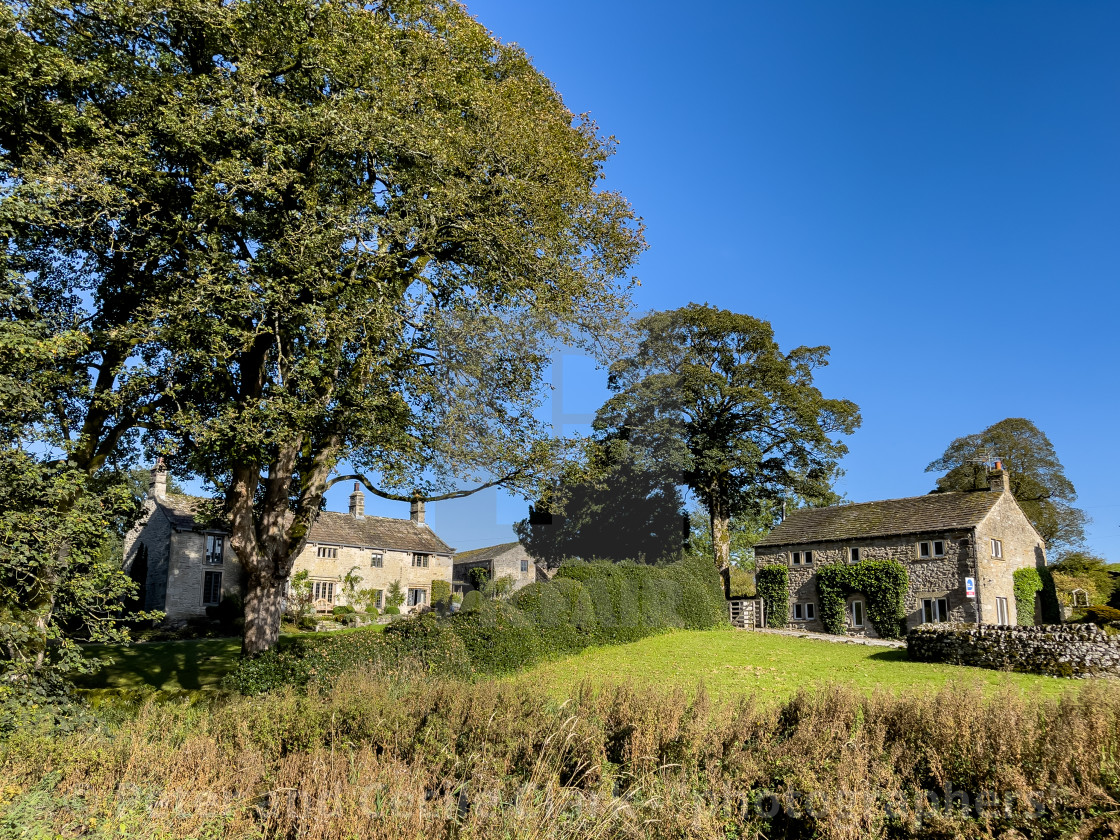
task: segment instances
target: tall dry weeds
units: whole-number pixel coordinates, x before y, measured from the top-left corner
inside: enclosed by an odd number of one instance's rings
[[[24,731],[0,746],[0,825],[7,835],[87,837],[480,838],[796,837],[847,838],[1043,836],[1102,838],[1120,832],[1120,696],[1108,686],[1090,685],[1059,700],[1036,701],[1008,692],[985,698],[979,690],[958,686],[927,696],[860,695],[837,687],[804,692],[778,708],[751,700],[714,704],[701,689],[694,696],[622,686],[599,690],[584,684],[565,704],[507,684],[373,678],[349,674],[327,691],[229,699],[205,705],[147,703],[121,722],[58,738]]]

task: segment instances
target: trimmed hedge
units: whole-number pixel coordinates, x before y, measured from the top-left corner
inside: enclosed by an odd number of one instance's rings
[[[346,670],[417,670],[452,677],[502,673],[531,665],[550,657],[576,652],[594,644],[627,642],[674,628],[709,629],[727,622],[720,581],[712,563],[687,559],[663,566],[602,562],[565,564],[552,581],[530,584],[507,601],[482,599],[477,592],[467,593],[461,611],[448,617],[427,613],[391,624],[382,632],[364,631],[285,640],[276,650],[242,662],[223,684],[228,689],[252,695],[287,685],[302,687],[313,681],[329,682]]]
[[[817,570],[817,584],[820,597],[820,616],[826,632],[841,635],[845,634],[846,597],[859,592],[865,597],[867,617],[881,638],[902,638],[905,634],[905,596],[909,583],[908,573],[903,565],[893,560],[867,560],[851,564],[837,563],[824,566]]]
[[[784,628],[789,620],[789,576],[787,567],[783,565],[767,565],[759,569],[756,574],[756,589],[758,596],[764,601],[767,626],[773,628]]]
[[[1035,626],[1035,610],[1036,594],[1043,589],[1043,580],[1037,569],[1032,567],[1016,569],[1013,574],[1017,616],[1017,625],[1022,626]]]

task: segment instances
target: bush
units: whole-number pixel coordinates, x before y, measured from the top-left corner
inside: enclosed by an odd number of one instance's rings
[[[1120,622],[1120,610],[1104,605],[1092,605],[1078,611],[1078,616],[1077,621],[1084,623],[1091,623],[1103,628],[1116,622]]]
[[[372,618],[377,618],[380,614],[379,610],[373,605],[369,605],[366,609],[365,614]]]
[[[1037,569],[1032,567],[1017,569],[1013,574],[1017,616],[1017,625],[1022,626],[1033,626],[1035,622],[1035,610],[1036,594],[1043,589],[1043,580]]]
[[[296,620],[296,624],[299,629],[304,632],[313,632],[317,630],[318,620],[314,614],[305,614],[299,616]]]
[[[433,608],[440,609],[446,609],[450,602],[451,590],[451,585],[448,581],[440,580],[433,580],[431,586],[431,600]]]
[[[785,627],[789,619],[789,579],[787,566],[782,565],[767,565],[756,571],[756,589],[759,597],[764,601],[766,622],[767,626],[773,628]]]
[[[485,585],[489,579],[489,572],[485,567],[479,566],[470,568],[467,572],[467,578],[472,587],[476,590],[481,590]]]
[[[336,617],[346,616],[355,612],[355,610],[352,606],[346,605],[341,605],[332,607],[332,614]]]
[[[466,649],[473,671],[491,674],[507,672],[541,661],[549,651],[536,625],[520,610],[503,601],[484,601],[478,609],[467,612],[458,612],[450,621],[452,631]]]
[[[389,605],[384,611],[384,615],[400,615],[401,613],[399,606]]]
[[[206,607],[207,618],[216,619],[223,633],[232,634],[238,633],[244,628],[244,607],[241,595],[237,593],[230,593],[222,597],[219,605]]]
[[[461,612],[467,612],[477,610],[483,601],[481,593],[477,590],[471,590],[464,595],[462,603]]]

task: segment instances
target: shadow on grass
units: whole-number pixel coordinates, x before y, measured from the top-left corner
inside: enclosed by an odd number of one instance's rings
[[[866,658],[873,660],[884,662],[911,662],[905,649],[891,648],[893,649],[884,650],[871,654]]]

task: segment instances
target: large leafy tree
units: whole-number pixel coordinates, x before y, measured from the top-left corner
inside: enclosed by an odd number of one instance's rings
[[[227,4],[95,1],[22,5],[7,45],[20,68],[3,87],[21,147],[8,168],[13,246],[36,260],[18,269],[22,283],[57,309],[102,313],[101,349],[89,351],[93,330],[77,329],[86,346],[74,351],[74,381],[106,382],[75,411],[98,432],[75,432],[74,451],[112,452],[143,426],[153,447],[178,454],[219,491],[230,523],[232,544],[247,572],[245,652],[257,653],[277,641],[281,595],[327,489],[347,461],[371,491],[393,498],[439,498],[455,494],[462,479],[527,486],[555,459],[556,447],[533,415],[541,375],[556,342],[598,348],[627,305],[620,279],[642,246],[641,231],[624,199],[596,187],[611,146],[585,118],[575,118],[519,48],[499,44],[455,3],[413,0],[338,5],[314,0],[247,0]]]
[[[790,495],[811,501],[831,498],[830,480],[846,447],[838,436],[853,432],[861,422],[858,408],[852,401],[825,398],[813,383],[813,371],[827,363],[828,347],[798,347],[784,354],[774,339],[770,323],[746,315],[692,303],[684,308],[649,315],[638,321],[639,340],[635,352],[611,367],[610,386],[616,393],[599,412],[599,427],[617,429],[636,446],[644,447],[652,460],[679,469],[685,484],[698,496],[708,512],[715,562],[725,577],[730,564],[730,521],[739,513],[762,514],[767,505]]]
[[[987,464],[998,458],[1008,472],[1011,492],[1027,517],[1046,542],[1049,551],[1057,553],[1083,543],[1087,515],[1073,504],[1077,497],[1073,483],[1069,480],[1050,440],[1032,421],[1024,418],[1007,418],[990,426],[979,433],[960,437],[951,442],[942,455],[927,466],[926,471],[945,472],[938,480],[935,492],[988,490]]]
[[[519,539],[530,553],[553,568],[568,558],[623,560],[662,561],[679,554],[684,542],[685,509],[676,474],[635,458],[629,446],[618,440],[604,440],[594,446],[590,469],[572,468],[545,499],[539,499],[528,517],[514,525]]]

